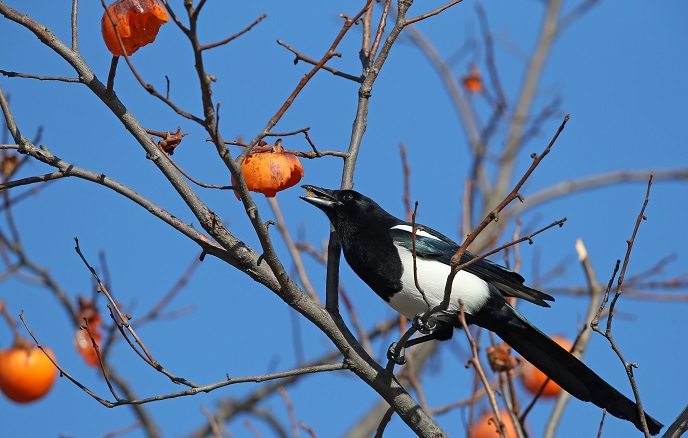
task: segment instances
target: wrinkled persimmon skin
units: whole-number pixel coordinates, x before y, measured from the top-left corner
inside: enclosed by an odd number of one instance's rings
[[[242,170],[249,190],[262,193],[267,197],[274,197],[276,193],[297,184],[303,176],[303,169],[297,157],[291,154],[277,153],[258,153],[247,157],[242,164]]]
[[[116,33],[108,13],[116,23],[126,54],[130,56],[140,48],[154,41],[161,26],[169,21],[169,16],[163,5],[156,0],[119,0],[109,5],[101,20],[101,28],[104,40],[109,51],[115,56],[122,56],[123,53],[119,44]]]
[[[11,400],[18,403],[28,403],[44,397],[53,385],[57,375],[57,370],[48,357],[39,348],[31,348],[14,347],[0,350],[0,390]],[[47,353],[52,357],[54,357],[50,349],[46,348]]]
[[[242,173],[246,182],[247,187],[250,191],[262,193],[267,197],[274,197],[277,192],[284,190],[295,185],[300,181],[304,174],[303,168],[298,158],[291,153],[285,152],[281,146],[276,145],[272,151],[254,153],[246,157],[242,163]],[[240,199],[238,192],[235,191],[235,195]]]

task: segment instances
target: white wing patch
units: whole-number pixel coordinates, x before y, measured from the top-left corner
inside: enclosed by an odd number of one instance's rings
[[[437,240],[442,241],[441,239],[421,229],[417,228],[416,233],[417,236],[421,236],[434,239]],[[397,229],[405,231],[409,233],[410,234],[412,234],[413,230],[412,226],[404,224],[399,224],[401,225],[396,225],[390,228],[391,229]],[[445,279],[446,281],[446,277],[445,275]]]
[[[403,286],[402,290],[393,295],[389,303],[395,310],[409,318],[413,318],[416,314],[426,311],[428,307],[421,294],[415,286],[412,255],[406,248],[396,245],[404,269],[401,280]],[[459,299],[464,302],[465,312],[471,314],[477,312],[487,301],[490,293],[487,283],[477,276],[462,270],[454,278],[448,310],[459,312]],[[417,258],[417,269],[419,283],[431,307],[438,305],[442,300],[447,279],[451,267],[438,261]],[[393,228],[406,227],[405,225],[400,225]]]

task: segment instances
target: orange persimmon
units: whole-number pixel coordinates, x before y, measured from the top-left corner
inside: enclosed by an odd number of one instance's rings
[[[482,81],[480,71],[475,65],[471,66],[469,74],[462,77],[462,81],[465,89],[473,93],[481,93],[483,89]]]
[[[78,299],[79,310],[78,313],[78,320],[87,323],[84,327],[77,328],[74,338],[75,347],[77,351],[88,365],[99,368],[100,364],[96,350],[93,344],[94,340],[97,345],[101,343],[103,336],[101,330],[103,323],[102,319],[96,305],[95,300],[86,298],[79,294]],[[91,337],[85,327],[86,327],[91,331]]]
[[[498,438],[501,436],[497,431],[497,426],[494,418],[494,413],[491,411],[486,413],[476,421],[471,433],[470,438]],[[505,431],[510,438],[514,438],[518,436],[515,429],[513,422],[507,410],[503,409],[499,412],[505,427]]]
[[[88,365],[94,367],[100,367],[100,362],[95,347],[92,345],[94,340],[96,344],[100,345],[103,336],[99,330],[91,330],[93,338],[93,342],[88,334],[87,330],[79,328],[76,332],[74,340],[77,351],[79,354]]]
[[[242,164],[242,173],[245,179],[247,186],[250,191],[262,193],[267,197],[274,197],[277,192],[281,191],[293,186],[299,182],[304,174],[303,168],[298,158],[294,154],[284,151],[279,139],[272,148],[263,152],[255,152],[245,158]],[[238,194],[235,190],[236,197],[240,199]]]
[[[521,380],[525,388],[532,394],[537,394],[540,389],[548,378],[544,373],[528,362],[524,361],[521,377]],[[544,397],[555,397],[562,391],[561,387],[551,380],[549,380],[543,390],[541,396]],[[569,351],[573,345],[571,341],[566,338],[559,336],[553,336],[552,339],[565,349]]]
[[[40,399],[51,389],[57,375],[55,367],[49,358],[39,349],[34,347],[14,346],[0,351],[0,390],[11,400],[18,403],[26,403]],[[47,353],[54,358],[53,354],[50,349],[45,348]]]
[[[103,322],[95,302],[95,300],[86,298],[80,295],[77,298],[77,302],[79,307],[78,314],[78,320],[87,322],[91,330],[98,330],[102,326]]]
[[[156,0],[117,0],[108,7],[101,20],[101,31],[108,50],[115,56],[122,56],[123,53],[117,38],[117,34],[110,18],[115,22],[126,53],[129,57],[136,52],[139,48],[151,43],[155,40],[161,26],[170,20],[169,16],[164,6]]]

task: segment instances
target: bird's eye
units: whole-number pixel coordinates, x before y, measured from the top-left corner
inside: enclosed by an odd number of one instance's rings
[[[352,200],[353,199],[353,195],[349,193],[347,193],[342,196],[343,201],[348,202]]]

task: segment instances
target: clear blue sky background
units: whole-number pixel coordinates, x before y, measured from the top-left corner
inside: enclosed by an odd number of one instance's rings
[[[548,61],[538,99],[540,105],[558,93],[571,120],[554,149],[525,186],[524,197],[555,183],[616,170],[658,170],[688,166],[684,128],[688,96],[686,52],[688,5],[680,0],[653,3],[603,1],[560,36]],[[116,297],[136,319],[157,303],[199,251],[194,244],[138,207],[104,188],[81,180],[61,179],[14,209],[27,254],[50,271],[71,296],[91,293],[92,279],[72,248],[75,234],[93,264],[99,251],[106,251]],[[406,144],[411,164],[412,199],[420,202],[419,220],[457,239],[461,197],[468,167],[466,142],[462,127],[438,76],[413,43],[401,37],[373,90],[368,124],[355,177],[356,187],[394,214],[403,215],[399,143]],[[192,313],[141,327],[140,334],[157,359],[173,373],[205,385],[232,376],[252,375],[295,367],[293,332],[298,328],[307,359],[333,350],[327,339],[272,294],[233,269],[209,256],[169,310],[193,307]],[[207,69],[218,78],[213,97],[220,102],[223,137],[250,139],[261,130],[308,69],[274,41],[279,39],[316,59],[324,53],[341,26],[340,13],[355,14],[361,2],[208,2],[201,21],[203,42],[215,41],[237,32],[265,12],[268,19],[232,44],[207,53]],[[143,152],[106,108],[81,85],[1,77],[0,84],[8,95],[18,124],[28,138],[43,125],[43,143],[62,158],[130,185],[186,222],[195,221]],[[567,225],[537,238],[534,246],[522,246],[523,274],[531,279],[565,262],[566,270],[542,287],[585,284],[575,259],[574,240],[584,238],[601,283],[607,281],[616,259],[622,258],[646,190],[643,182],[585,192],[540,207],[522,217],[533,228],[567,216]],[[628,360],[639,363],[636,375],[646,411],[668,425],[686,404],[685,303],[622,300],[613,330]],[[474,5],[485,7],[496,39],[497,59],[504,87],[513,100],[521,83],[524,61],[519,54],[531,51],[544,7],[537,1],[467,1],[418,26],[445,57],[479,34]],[[60,379],[46,399],[21,407],[0,397],[2,436],[98,436],[131,424],[136,419],[128,407],[106,410],[65,379]],[[285,132],[311,125],[311,137],[320,149],[346,149],[357,102],[358,85],[321,71],[274,130]],[[379,398],[375,393],[347,372],[307,377],[290,392],[298,417],[323,437],[340,435]],[[687,183],[657,181],[635,247],[628,275],[642,272],[670,253],[678,256],[656,279],[666,279],[686,272],[686,237],[683,222]],[[55,298],[44,290],[12,279],[0,284],[0,296],[15,315],[21,310],[42,343],[52,347],[61,364],[87,386],[108,399],[108,390],[96,370],[85,366],[72,347],[73,327]],[[200,180],[228,185],[228,176],[202,131],[152,98],[136,84],[121,62],[115,90],[127,107],[149,129],[189,132],[173,159]],[[201,113],[191,51],[173,24],[163,27],[155,45],[142,49],[132,58],[143,77],[162,91],[168,74],[174,101],[196,115]],[[73,75],[65,62],[42,46],[36,37],[11,21],[0,20],[0,69],[44,75]],[[463,336],[454,337],[424,374],[429,405],[438,406],[467,396],[473,373],[464,369],[467,347]],[[146,405],[166,436],[183,436],[205,422],[200,406],[213,410],[218,400],[251,392],[257,386],[249,383],[191,397]],[[112,59],[100,37],[100,2],[80,2],[80,52],[104,82]],[[573,336],[588,303],[582,298],[559,297],[551,310],[522,305],[520,310],[546,332]],[[299,188],[278,194],[290,231],[317,246],[328,234],[326,217],[298,199]],[[181,390],[147,367],[120,341],[112,354],[113,364],[142,397]],[[257,242],[240,205],[231,193],[200,189],[205,200],[238,237],[255,246]],[[60,38],[69,41],[70,2],[6,1],[49,27]],[[366,328],[393,314],[344,266],[341,276]],[[621,364],[601,337],[595,334],[585,361],[628,396],[630,389]],[[573,399],[558,430],[561,437],[595,436],[601,415],[598,408]],[[305,183],[328,187],[339,186],[341,160],[327,158],[305,162]],[[359,29],[352,30],[338,49],[344,55],[332,61],[333,67],[358,75]],[[545,123],[541,134],[526,145],[520,171],[529,165],[528,153],[541,151],[559,124],[560,118]],[[552,404],[542,401],[528,420],[534,436],[539,436]],[[627,436],[636,430],[630,424],[608,416],[604,436]],[[462,413],[454,412],[437,419],[452,436],[462,436]],[[325,270],[308,260],[312,281],[322,294]],[[287,419],[281,398],[271,397],[263,405]],[[30,162],[19,176],[49,173],[47,166]],[[389,436],[411,435],[396,417],[390,425]],[[240,420],[228,425],[234,437],[251,436]],[[309,150],[301,136],[284,140],[288,148]],[[454,63],[456,76],[463,74],[472,58],[469,54]],[[440,4],[417,1],[411,11],[414,16]],[[0,324],[0,346],[11,343],[10,330]],[[260,194],[257,201],[265,220],[273,216]],[[289,267],[288,254],[275,230],[274,240]],[[264,435],[271,436],[269,428],[251,418]],[[390,339],[374,345],[382,353]]]

